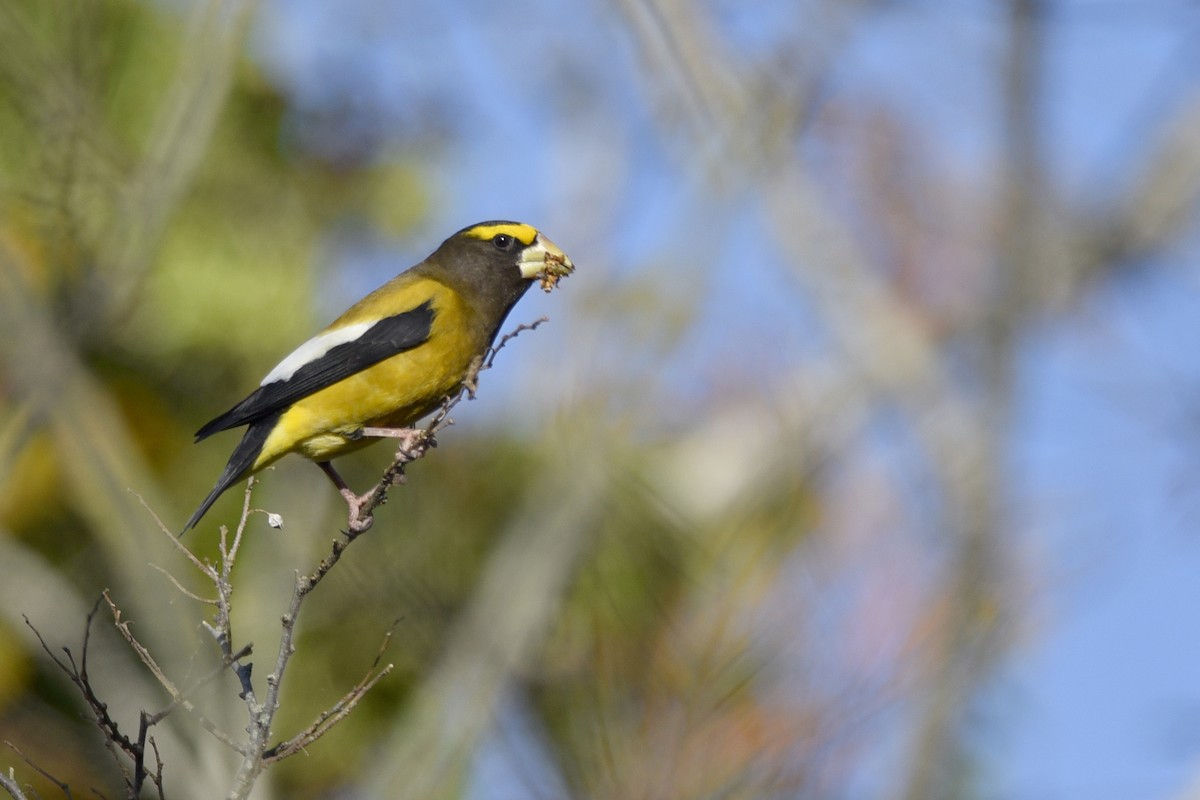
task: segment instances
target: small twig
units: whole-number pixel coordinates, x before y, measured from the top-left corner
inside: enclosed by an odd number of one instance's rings
[[[150,564],[149,566],[159,572],[167,578],[181,594],[197,602],[208,605],[216,606],[218,601],[214,598],[207,598],[195,593],[183,586],[180,582],[172,573],[156,564]]]
[[[220,565],[214,565],[198,557],[173,533],[161,521],[139,495],[138,500],[152,517],[165,537],[207,578],[213,583],[217,591],[217,598],[206,598],[188,590],[170,573],[156,566],[182,594],[198,602],[216,607],[213,621],[201,624],[215,638],[222,660],[222,667],[213,675],[201,680],[205,683],[225,668],[230,668],[239,680],[242,698],[253,699],[253,687],[251,682],[252,664],[240,661],[251,653],[252,645],[247,645],[235,653],[232,648],[231,615],[231,601],[232,591],[231,574],[242,541],[249,515],[252,490],[256,481],[252,476],[247,482],[241,515],[231,544],[226,526],[221,526],[219,543]],[[178,691],[157,668],[146,661],[150,654],[127,633],[127,639],[143,659],[175,699]],[[206,729],[223,742],[241,751],[242,747],[202,716],[197,715]],[[186,709],[195,713],[189,702]]]
[[[138,642],[125,622],[121,621],[119,609],[109,600],[117,626],[144,664],[171,696],[171,703],[148,719],[154,725],[179,705],[195,716],[206,731],[224,744],[245,757],[249,750],[249,745],[240,743],[195,708],[189,698],[197,689],[213,680],[228,668],[238,679],[240,687],[239,696],[247,703],[252,725],[261,708],[257,702],[252,682],[253,663],[244,660],[253,653],[253,645],[248,643],[234,652],[231,624],[233,587],[232,574],[251,512],[252,493],[257,480],[252,477],[247,482],[240,515],[231,542],[228,527],[219,527],[219,563],[215,565],[199,558],[175,535],[155,517],[161,532],[216,588],[216,598],[207,598],[192,592],[166,570],[160,569],[181,593],[197,602],[216,607],[212,621],[202,621],[202,625],[212,636],[220,652],[221,664],[182,691],[168,678],[145,647]]]
[[[124,620],[120,610],[106,590],[102,596],[111,610],[115,626],[141,661],[172,698],[168,705],[154,714],[142,713],[148,727],[156,725],[178,706],[195,715],[202,727],[220,741],[236,751],[240,751],[240,745],[196,708],[188,698],[197,690],[218,677],[228,666],[225,662],[181,691],[167,676],[145,646],[140,643],[133,634],[129,622]],[[250,654],[252,648],[248,645],[236,654],[234,658],[241,658]]]
[[[34,770],[47,780],[55,784],[68,800],[73,800],[73,795],[68,784],[60,780],[34,762],[27,756],[12,742],[5,740],[4,744],[23,760],[27,766]],[[10,768],[7,777],[0,776],[0,786],[4,787],[15,800],[27,800],[26,796],[16,782],[13,770]]]
[[[0,773],[0,787],[7,791],[14,800],[28,800],[16,779],[14,770],[10,767],[7,774]]]
[[[380,662],[394,632],[395,622],[392,628],[386,633],[370,669],[356,685],[332,707],[323,711],[309,727],[287,741],[275,745],[263,753],[264,763],[274,763],[304,750],[349,715],[365,695],[384,677],[394,669],[394,664],[389,663],[380,668]]]
[[[248,480],[246,489],[244,493],[243,506],[235,532],[233,544],[228,550],[225,545],[225,530],[222,531],[221,544],[223,574],[227,582],[234,563],[251,513],[251,502],[253,486],[258,482],[252,475]]]
[[[523,331],[532,330],[549,321],[549,317],[543,316],[530,323],[521,323],[513,330],[503,335],[497,343],[487,351],[482,365],[480,371],[491,368],[497,354],[513,339],[520,335]]]
[[[14,800],[28,800],[16,779],[14,770],[10,767],[7,774],[0,773],[0,787],[7,791]]]
[[[92,687],[88,673],[88,660],[92,623],[104,597],[103,593],[96,601],[86,617],[84,635],[78,664],[70,648],[62,647],[67,659],[66,664],[52,652],[36,627],[25,617],[26,624],[34,633],[44,650],[52,660],[77,687],[91,711],[94,721],[100,729],[107,745],[123,775],[131,797],[137,798],[145,777],[143,758],[145,753],[139,742],[135,742],[121,731],[119,725],[108,712],[107,704],[100,700]],[[133,763],[132,775],[118,755],[122,751]]]
[[[211,626],[206,623],[206,628],[215,636],[224,664],[231,667],[241,686],[240,697],[247,702],[252,719],[256,713],[256,701],[252,681],[253,663],[240,661],[232,652],[231,607],[233,590],[231,575],[250,513],[252,492],[256,481],[252,476],[247,482],[243,502],[243,506],[231,545],[228,541],[228,529],[221,525],[219,547],[221,558],[220,570],[212,576],[217,592],[217,611]]]
[[[155,763],[155,770],[150,776],[156,788],[160,800],[165,800],[164,786],[163,781],[163,762],[154,737],[150,737],[149,742],[154,755]]]
[[[137,656],[164,688],[173,696],[177,695],[177,690],[173,683],[169,680],[156,661],[145,647],[134,637],[130,628],[130,623],[123,619],[121,611],[106,590],[101,596],[110,608],[115,626],[122,634]]]
[[[168,528],[149,506],[141,495],[131,489],[130,491],[137,499],[141,505],[150,515],[161,532],[165,534],[175,547],[181,553],[200,571],[207,577],[215,582],[217,578],[217,573],[210,565],[201,560],[184,545],[177,535],[171,532]]]

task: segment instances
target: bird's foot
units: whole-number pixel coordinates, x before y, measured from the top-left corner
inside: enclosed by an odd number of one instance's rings
[[[473,400],[475,399],[478,386],[478,377],[480,372],[483,368],[484,360],[482,356],[476,356],[468,367],[467,375],[463,380],[462,385],[467,393],[468,399]]]
[[[374,519],[371,512],[364,513],[364,508],[370,501],[372,493],[370,492],[360,496],[355,494],[348,488],[340,488],[340,493],[347,503],[348,507],[348,530],[356,534],[365,532],[373,525]]]

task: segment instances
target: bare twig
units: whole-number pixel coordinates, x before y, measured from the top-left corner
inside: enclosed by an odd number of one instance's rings
[[[154,754],[155,764],[155,770],[150,776],[156,787],[160,800],[165,800],[163,784],[163,762],[156,742],[154,738],[150,736],[149,743]]]
[[[212,624],[204,621],[203,626],[215,638],[222,660],[222,666],[231,668],[241,684],[241,697],[253,705],[254,693],[251,679],[253,664],[241,660],[251,652],[251,644],[236,653],[232,649],[231,609],[233,588],[231,581],[232,571],[251,510],[250,505],[255,478],[251,477],[247,482],[242,510],[232,544],[228,539],[228,529],[221,525],[219,543],[220,563],[219,567],[201,561],[163,526],[163,531],[181,548],[187,552],[190,560],[213,582],[218,594],[215,601],[216,610]]]
[[[121,612],[106,590],[103,596],[112,613],[115,626],[138,657],[169,695],[172,701],[161,710],[153,714],[144,713],[148,727],[157,724],[178,706],[195,715],[202,727],[220,741],[236,751],[240,751],[240,745],[228,734],[195,708],[194,704],[188,699],[196,690],[212,681],[228,667],[224,662],[213,671],[195,681],[191,686],[181,690],[168,677],[147,649],[133,635],[129,622],[123,619]],[[235,654],[235,658],[247,657],[253,648],[248,645]]]
[[[73,795],[68,784],[60,780],[34,762],[11,742],[7,740],[3,743],[27,764],[30,768],[34,770],[47,780],[55,784],[68,800],[73,800]],[[6,777],[0,773],[0,786],[10,793],[14,800],[26,800],[26,795],[17,783],[12,769],[10,768]]]
[[[160,531],[167,534],[177,550],[183,555],[200,571],[211,580],[215,582],[219,578],[212,566],[201,560],[179,541],[178,537],[172,533],[153,510],[146,502],[143,497],[136,492],[130,490],[141,506],[151,517]]]
[[[253,664],[242,660],[251,654],[253,645],[249,643],[235,653],[232,646],[231,613],[233,589],[231,575],[251,511],[251,498],[256,479],[252,476],[247,482],[244,494],[242,511],[231,544],[226,526],[220,526],[219,554],[221,563],[215,565],[199,558],[148,508],[160,531],[216,588],[216,599],[198,597],[182,587],[179,581],[170,578],[180,591],[207,605],[216,606],[213,622],[203,621],[202,625],[215,640],[221,657],[221,666],[211,678],[228,667],[233,671],[241,686],[240,696],[249,703],[254,703],[254,693],[251,679]],[[204,728],[224,743],[243,753],[245,749],[203,716],[198,715]],[[160,671],[156,675],[162,682],[165,678]],[[192,712],[192,707],[189,702],[185,707]],[[178,691],[168,686],[168,692]]]
[[[214,598],[207,598],[197,594],[189,590],[185,587],[167,570],[156,564],[150,564],[149,566],[159,572],[167,578],[181,594],[190,599],[203,604],[216,606],[218,601]]]
[[[322,712],[309,727],[287,741],[279,743],[264,752],[263,757],[267,763],[273,763],[296,753],[301,752],[348,715],[369,690],[394,669],[394,664],[390,663],[380,667],[380,661],[391,639],[395,626],[395,622],[392,629],[387,632],[370,668],[358,684],[332,707]]]
[[[103,593],[95,602],[86,617],[84,635],[78,663],[70,648],[62,647],[66,658],[65,662],[52,651],[38,630],[26,616],[25,621],[49,657],[80,691],[116,762],[123,775],[129,798],[136,800],[139,796],[147,776],[144,763],[146,734],[149,726],[146,717],[142,715],[136,740],[123,733],[119,725],[108,712],[107,704],[101,700],[95,692],[88,675],[88,661],[92,624],[104,597]],[[123,753],[133,763],[131,772],[121,760],[119,753]]]
[[[478,371],[482,371],[491,368],[497,354],[512,340],[524,331],[530,331],[549,321],[549,317],[543,316],[530,323],[521,323],[513,330],[503,335],[497,343],[488,350]]]
[[[28,800],[16,779],[13,769],[10,767],[7,774],[0,773],[0,787],[7,791],[14,800]]]

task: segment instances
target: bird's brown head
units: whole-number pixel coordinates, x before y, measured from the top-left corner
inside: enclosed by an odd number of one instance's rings
[[[550,240],[530,225],[509,221],[487,221],[464,228],[447,239],[426,261],[423,270],[432,276],[452,284],[464,294],[476,301],[507,310],[524,294],[534,281],[539,281],[545,291],[550,291],[560,279],[573,271],[574,265],[570,258]]]

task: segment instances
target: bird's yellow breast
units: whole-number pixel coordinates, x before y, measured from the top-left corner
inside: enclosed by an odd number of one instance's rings
[[[389,358],[302,399],[285,410],[268,437],[253,467],[256,472],[291,451],[316,461],[325,461],[368,445],[374,440],[353,437],[363,426],[396,428],[410,426],[435,408],[462,384],[474,359],[486,349],[488,332],[482,331],[474,313],[460,296],[436,281],[423,280],[399,294],[412,308],[427,300],[432,302],[434,317],[428,339],[416,347]],[[333,324],[354,321],[358,305]]]

